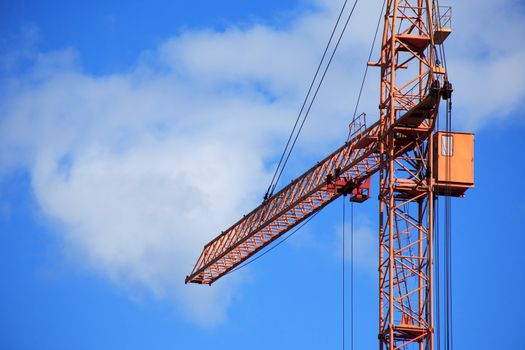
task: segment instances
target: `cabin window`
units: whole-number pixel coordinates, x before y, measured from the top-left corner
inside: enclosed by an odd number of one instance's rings
[[[453,135],[442,135],[441,138],[442,136],[441,154],[442,156],[451,157],[453,156]]]

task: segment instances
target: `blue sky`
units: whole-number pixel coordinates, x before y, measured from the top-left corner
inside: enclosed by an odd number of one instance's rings
[[[341,200],[327,208],[301,232],[256,263],[210,287],[182,284],[203,244],[260,201],[333,24],[339,3],[320,0],[249,2],[203,1],[150,1],[148,5],[110,1],[75,4],[66,1],[1,3],[0,8],[0,223],[0,348],[5,349],[234,349],[299,348],[341,348]],[[524,2],[509,0],[494,2],[469,0],[454,5],[454,34],[446,43],[450,76],[455,87],[454,124],[458,130],[476,131],[476,187],[463,199],[453,199],[454,340],[457,349],[522,349],[521,316],[525,313],[523,260],[525,191],[519,182],[525,167],[521,153],[525,123],[524,49],[518,46],[525,24]],[[382,0],[360,4],[285,176],[293,178],[344,141],[362,71]],[[356,247],[355,308],[355,349],[368,349],[377,343],[377,204],[374,189],[371,201],[355,207]],[[361,107],[370,116],[376,115],[378,72],[370,73]]]

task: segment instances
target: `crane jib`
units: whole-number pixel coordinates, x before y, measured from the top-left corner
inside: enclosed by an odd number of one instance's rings
[[[278,238],[339,197],[352,191],[384,166],[386,160],[380,161],[379,148],[384,135],[392,130],[382,131],[380,120],[355,136],[338,149],[263,203],[205,246],[191,274],[186,277],[186,283],[211,284],[251,257]],[[436,86],[423,100],[401,116],[392,127],[399,136],[396,146],[395,157],[411,150],[415,144],[414,133],[420,133],[419,139],[430,137],[434,125],[428,125],[433,121],[433,115],[438,109],[440,92]],[[403,139],[403,133],[408,136]]]

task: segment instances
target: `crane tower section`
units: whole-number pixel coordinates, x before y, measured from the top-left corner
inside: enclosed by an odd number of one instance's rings
[[[442,43],[448,34],[442,27],[436,2],[428,0],[387,0],[380,62],[373,64],[381,68],[380,113],[381,134],[380,149],[379,232],[379,340],[381,349],[433,349],[433,236],[435,187],[433,169],[434,145],[432,135],[436,125],[440,98],[450,98],[451,87],[447,80],[445,68],[441,67],[437,58],[436,43]]]

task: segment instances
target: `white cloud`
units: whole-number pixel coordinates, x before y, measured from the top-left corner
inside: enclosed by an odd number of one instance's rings
[[[232,27],[220,33],[209,30],[188,31],[163,43],[156,51],[143,53],[137,66],[128,73],[95,77],[83,72],[73,49],[33,54],[33,66],[29,72],[4,82],[2,89],[0,131],[0,176],[19,166],[30,169],[36,199],[44,212],[59,224],[57,230],[86,263],[120,284],[144,286],[160,297],[174,299],[189,317],[203,324],[213,325],[222,320],[237,283],[233,277],[210,288],[191,288],[181,283],[190,270],[203,244],[259,201],[271,170],[263,165],[279,148],[297,112],[334,20],[336,9],[320,2],[320,9],[299,15],[286,26],[279,29],[259,24],[241,28]],[[510,113],[523,98],[525,84],[514,72],[523,72],[523,50],[510,50],[498,40],[489,39],[490,30],[463,20],[470,6],[460,4],[456,13],[454,50],[449,62],[457,92],[455,101],[464,114],[458,124],[476,126],[485,122],[496,111]],[[380,5],[380,1],[360,4],[350,28],[349,37],[343,42],[302,140],[303,150],[322,157],[332,144],[343,141]],[[377,72],[372,71],[362,108],[372,115],[377,107]],[[494,30],[503,35],[523,28],[523,16],[514,15],[511,22],[504,18],[494,18]],[[471,44],[474,34],[479,35],[487,56],[461,48]],[[356,239],[369,251],[371,231],[358,229]],[[494,93],[479,88],[487,73],[486,86],[512,86],[512,91],[501,89]],[[478,11],[492,11],[496,5],[484,4]]]
[[[525,47],[519,43],[523,42],[522,35],[525,30],[525,7],[519,1],[509,0],[495,2],[467,0],[453,4],[453,34],[446,43],[448,54],[448,66],[455,89],[454,102],[455,107],[454,123],[460,127],[475,130],[510,117],[517,111],[525,97],[525,68],[523,64],[525,57]]]

